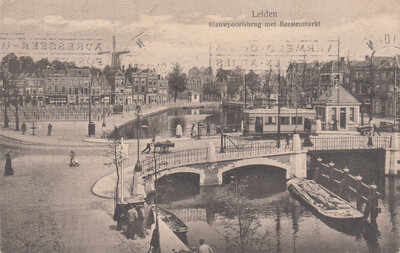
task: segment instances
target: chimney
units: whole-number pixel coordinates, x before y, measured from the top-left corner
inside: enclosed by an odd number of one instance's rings
[[[342,57],[340,59],[341,64],[343,64],[343,63],[345,59],[346,58]]]
[[[369,56],[367,54],[365,57],[366,62],[367,61],[369,61]]]
[[[129,70],[131,70],[132,66],[132,64],[129,64]]]
[[[122,65],[122,72],[125,73],[125,67],[126,66]]]

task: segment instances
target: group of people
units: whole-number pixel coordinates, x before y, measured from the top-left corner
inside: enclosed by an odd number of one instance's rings
[[[117,221],[117,230],[121,230],[123,224],[127,224],[126,234],[127,239],[134,239],[135,235],[139,237],[144,238],[145,236],[145,232],[144,228],[145,224],[145,218],[144,203],[139,203],[133,204],[127,203],[129,204],[117,204],[115,208],[113,219],[115,221]]]
[[[47,127],[47,136],[51,136],[52,132],[52,129],[53,127],[51,123],[49,123]],[[27,127],[25,122],[24,121],[21,125],[21,131],[24,135],[27,130]],[[36,128],[34,126],[34,124],[33,122],[32,128]]]

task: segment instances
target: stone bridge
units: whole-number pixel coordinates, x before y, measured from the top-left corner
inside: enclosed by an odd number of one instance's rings
[[[282,141],[279,148],[275,141],[268,140],[256,141],[248,141],[216,149],[211,142],[207,148],[193,149],[164,154],[156,154],[155,157],[148,158],[142,162],[143,168],[143,177],[148,180],[153,179],[156,173],[158,178],[171,174],[178,173],[191,173],[199,175],[200,181],[200,185],[213,185],[222,184],[223,174],[231,170],[242,167],[254,165],[263,165],[285,171],[287,179],[294,177],[306,177],[307,173],[307,153],[311,152],[343,150],[362,150],[385,149],[385,174],[393,174],[397,173],[398,167],[398,162],[400,151],[397,133],[395,133],[390,136],[373,137],[373,146],[368,146],[368,137],[344,137],[340,138],[336,137],[314,137],[310,139],[314,145],[310,147],[304,147],[299,135],[295,135],[289,146],[286,145],[286,142]]]

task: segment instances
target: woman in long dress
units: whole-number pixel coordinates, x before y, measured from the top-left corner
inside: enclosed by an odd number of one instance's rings
[[[6,158],[5,169],[4,176],[12,176],[14,173],[13,169],[12,169],[11,154],[9,153],[6,154]]]

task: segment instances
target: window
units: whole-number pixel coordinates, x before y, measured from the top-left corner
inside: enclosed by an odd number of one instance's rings
[[[62,93],[65,93],[66,91],[65,86],[62,86],[61,91],[62,89]]]
[[[297,117],[297,124],[296,121],[296,117],[292,117],[292,125],[302,125],[302,121],[303,121],[302,117]]]
[[[333,121],[336,120],[337,116],[336,118],[336,108],[332,108],[332,113],[331,118]]]
[[[290,125],[290,118],[288,117],[280,117],[280,124],[283,125]]]
[[[58,86],[55,86],[55,92],[58,92]]]
[[[145,92],[145,86],[141,86],[141,92]]]
[[[138,88],[140,87],[136,86],[135,87],[135,92],[138,92]]]
[[[266,125],[275,125],[276,123],[276,117],[266,117],[265,124]]]
[[[354,107],[351,107],[350,110],[350,121],[353,121],[354,122],[355,115],[355,111]]]

